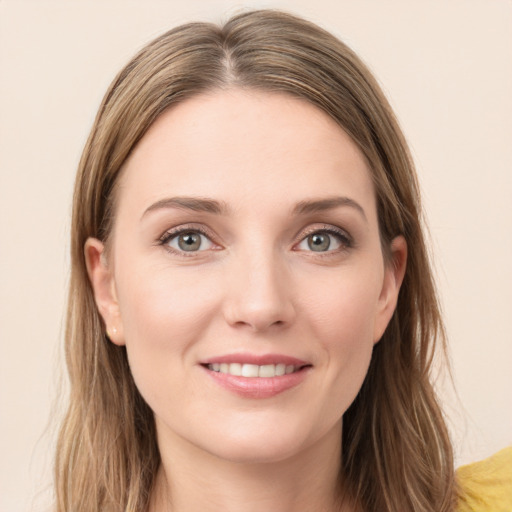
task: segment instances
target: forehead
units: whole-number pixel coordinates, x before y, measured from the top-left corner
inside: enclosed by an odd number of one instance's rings
[[[328,195],[349,194],[360,202],[374,202],[373,184],[366,160],[356,145],[338,124],[321,110],[305,101],[286,94],[233,89],[198,95],[171,108],[158,118],[139,143],[124,166],[120,189],[120,203],[129,199],[130,203],[140,203],[140,208],[165,196],[193,195],[218,198],[239,205],[257,202],[262,207],[267,203],[299,201],[306,197],[322,197]]]

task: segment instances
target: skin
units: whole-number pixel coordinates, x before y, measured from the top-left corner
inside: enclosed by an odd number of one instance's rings
[[[338,510],[342,416],[357,394],[366,375],[374,344],[380,339],[394,311],[405,268],[407,246],[401,236],[391,242],[392,261],[384,261],[379,235],[375,193],[367,162],[353,141],[332,119],[312,105],[284,94],[234,90],[208,93],[186,100],[160,116],[140,142],[122,169],[113,235],[107,258],[102,242],[89,238],[85,252],[96,301],[114,344],[125,345],[136,386],[155,414],[162,465],[152,503],[152,510],[298,511]],[[296,357],[310,364],[304,379],[291,389],[267,398],[244,397],[219,385],[202,364],[206,359],[232,353],[260,355],[272,353]],[[179,228],[204,230],[199,250],[186,252],[180,249],[179,239],[168,232]],[[218,201],[223,211],[200,211],[169,203],[168,198],[197,198]],[[311,236],[314,232],[331,245],[326,250],[314,251]],[[316,208],[299,208],[306,202],[316,202]],[[346,511],[354,506],[344,502]]]

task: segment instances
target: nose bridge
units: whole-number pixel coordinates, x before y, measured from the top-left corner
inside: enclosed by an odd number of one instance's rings
[[[273,326],[289,324],[293,320],[294,310],[288,272],[285,263],[277,251],[272,248],[253,250],[244,251],[236,257],[236,262],[231,268],[225,312],[228,324],[250,326],[253,330],[261,331]]]

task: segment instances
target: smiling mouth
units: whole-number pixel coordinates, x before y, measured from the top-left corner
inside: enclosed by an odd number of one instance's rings
[[[200,365],[214,382],[231,392],[245,399],[262,399],[274,397],[286,391],[299,386],[309,375],[313,365],[307,361],[284,355],[276,354],[257,355],[245,354],[229,354],[204,361]]]
[[[259,365],[253,364],[231,363],[213,363],[204,365],[208,370],[228,375],[251,378],[269,378],[287,375],[298,372],[302,369],[311,366],[309,365],[298,365],[272,364]]]

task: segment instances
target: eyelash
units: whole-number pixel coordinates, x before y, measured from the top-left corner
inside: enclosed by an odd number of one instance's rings
[[[186,251],[178,250],[173,248],[168,245],[171,240],[180,236],[180,235],[188,233],[199,234],[207,238],[214,245],[216,245],[210,232],[199,226],[188,226],[186,225],[166,232],[159,238],[158,243],[160,245],[170,252],[177,255],[185,257],[191,257],[195,256],[199,252],[205,252],[203,251]]]
[[[338,253],[346,251],[354,247],[354,242],[351,236],[346,231],[331,225],[324,225],[318,226],[318,225],[308,229],[300,234],[300,239],[294,245],[294,247],[306,240],[309,237],[316,234],[327,234],[337,239],[340,244],[339,248],[326,251],[304,251],[313,253],[318,257],[328,257]]]
[[[354,242],[350,235],[345,231],[330,225],[324,225],[319,227],[317,226],[311,228],[300,234],[293,246],[294,248],[301,243],[305,241],[309,237],[316,234],[327,234],[337,239],[340,244],[340,248],[324,251],[303,251],[314,253],[318,257],[327,257],[337,253],[346,251],[354,247]],[[207,238],[212,244],[216,245],[214,241],[211,233],[200,226],[189,226],[185,225],[178,228],[167,231],[158,239],[158,245],[164,246],[165,249],[174,254],[185,257],[193,257],[199,252],[206,252],[204,251],[188,251],[176,250],[168,245],[170,241],[184,233],[197,233]]]

